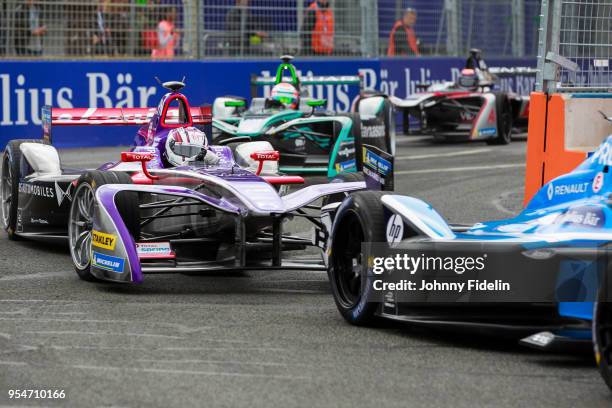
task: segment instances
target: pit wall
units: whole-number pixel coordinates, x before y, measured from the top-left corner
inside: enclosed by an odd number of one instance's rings
[[[41,137],[40,106],[47,104],[60,108],[83,107],[135,107],[156,106],[165,90],[156,83],[155,76],[164,81],[186,79],[187,86],[184,91],[192,105],[211,104],[216,96],[237,95],[250,96],[250,75],[274,75],[279,60],[261,60],[237,61],[232,60],[159,62],[141,61],[18,61],[4,60],[0,65],[0,148],[10,139]],[[364,59],[330,59],[321,60],[296,59],[295,63],[302,75],[353,75],[360,72],[364,77],[365,87],[400,97],[416,92],[416,84],[452,80],[457,77],[466,60],[460,58]],[[83,147],[129,145],[133,140],[136,130],[131,127],[96,128],[92,127],[59,128],[53,130],[54,143],[59,147]],[[313,86],[312,93],[314,97],[328,99],[328,110],[347,111],[358,90],[355,86]],[[505,78],[501,84],[504,89],[527,95],[533,88],[534,76]],[[535,66],[535,59],[489,59],[488,66]],[[270,89],[259,89],[261,96]]]

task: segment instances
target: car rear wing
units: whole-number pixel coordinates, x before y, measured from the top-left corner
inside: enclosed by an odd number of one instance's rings
[[[359,75],[347,76],[314,76],[300,77],[299,82],[300,86],[317,85],[340,85],[359,86],[360,92],[364,89],[364,83],[363,76]],[[274,86],[278,81],[276,77],[266,76],[266,77],[254,75],[251,78],[251,97],[257,97],[257,88],[263,86]],[[281,79],[282,82],[292,83],[292,77],[286,76]]]
[[[42,116],[43,138],[51,142],[51,126],[126,126],[135,125],[139,126],[146,125],[157,111],[157,108],[53,108],[50,106],[43,106],[42,111]],[[212,108],[208,106],[195,107],[191,106],[190,111],[193,125],[208,125],[212,123]],[[179,115],[178,108],[168,108],[165,114],[166,119],[178,119]]]
[[[498,77],[507,77],[519,75],[528,76],[535,76],[537,73],[537,68],[529,67],[489,67],[488,70],[490,73]]]

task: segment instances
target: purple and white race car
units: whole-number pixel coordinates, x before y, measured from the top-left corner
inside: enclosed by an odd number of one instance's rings
[[[366,189],[366,184],[360,174],[341,175],[328,184],[310,185],[289,193],[288,185],[304,183],[304,178],[278,174],[279,155],[268,142],[253,142],[211,146],[207,136],[212,119],[209,107],[190,107],[185,96],[179,92],[185,84],[178,82],[165,82],[164,86],[169,89],[157,108],[115,109],[43,109],[43,138],[38,140],[14,140],[8,143],[2,159],[1,197],[3,225],[10,239],[67,240],[76,271],[83,280],[141,283],[145,273],[190,272],[236,269],[285,269],[325,270],[323,257],[296,260],[287,253],[316,246],[323,255],[327,238],[325,220],[321,220],[321,205],[315,205],[322,197],[324,205],[337,205],[349,192]],[[51,125],[140,125],[135,148],[122,154],[122,161],[104,164],[96,170],[75,170],[62,168],[56,148],[51,145]],[[296,218],[310,220],[316,232],[311,239],[282,232],[287,221]],[[391,172],[386,167],[377,177],[376,169],[367,172],[371,186],[380,185]],[[371,157],[376,158],[376,151],[369,151]]]

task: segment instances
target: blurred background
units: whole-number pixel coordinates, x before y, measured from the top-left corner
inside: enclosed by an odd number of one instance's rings
[[[532,57],[536,55],[540,0],[239,0],[1,0],[0,5],[0,55],[13,58],[29,58],[40,56],[47,58],[94,59],[117,58],[141,59],[160,58],[170,59],[249,58],[275,57],[283,53],[315,57],[379,57],[464,56],[471,47],[479,47],[488,57]]]

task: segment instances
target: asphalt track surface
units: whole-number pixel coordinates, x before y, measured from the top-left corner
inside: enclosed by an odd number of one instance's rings
[[[541,354],[507,342],[450,332],[437,333],[400,324],[384,323],[375,328],[356,328],[345,323],[336,310],[325,274],[300,272],[250,273],[216,276],[155,275],[147,277],[142,286],[85,283],[77,278],[66,249],[29,242],[10,242],[0,234],[0,405],[140,406],[273,407],[406,407],[549,406],[554,407],[611,406],[612,397],[599,377],[590,355]],[[521,209],[526,141],[518,140],[508,146],[491,147],[481,143],[433,144],[427,138],[403,137],[399,140],[396,191],[428,200],[451,222],[470,222],[507,217]],[[69,166],[89,166],[118,158],[119,149],[62,150],[62,160]],[[65,389],[66,401],[7,400],[8,389]]]

